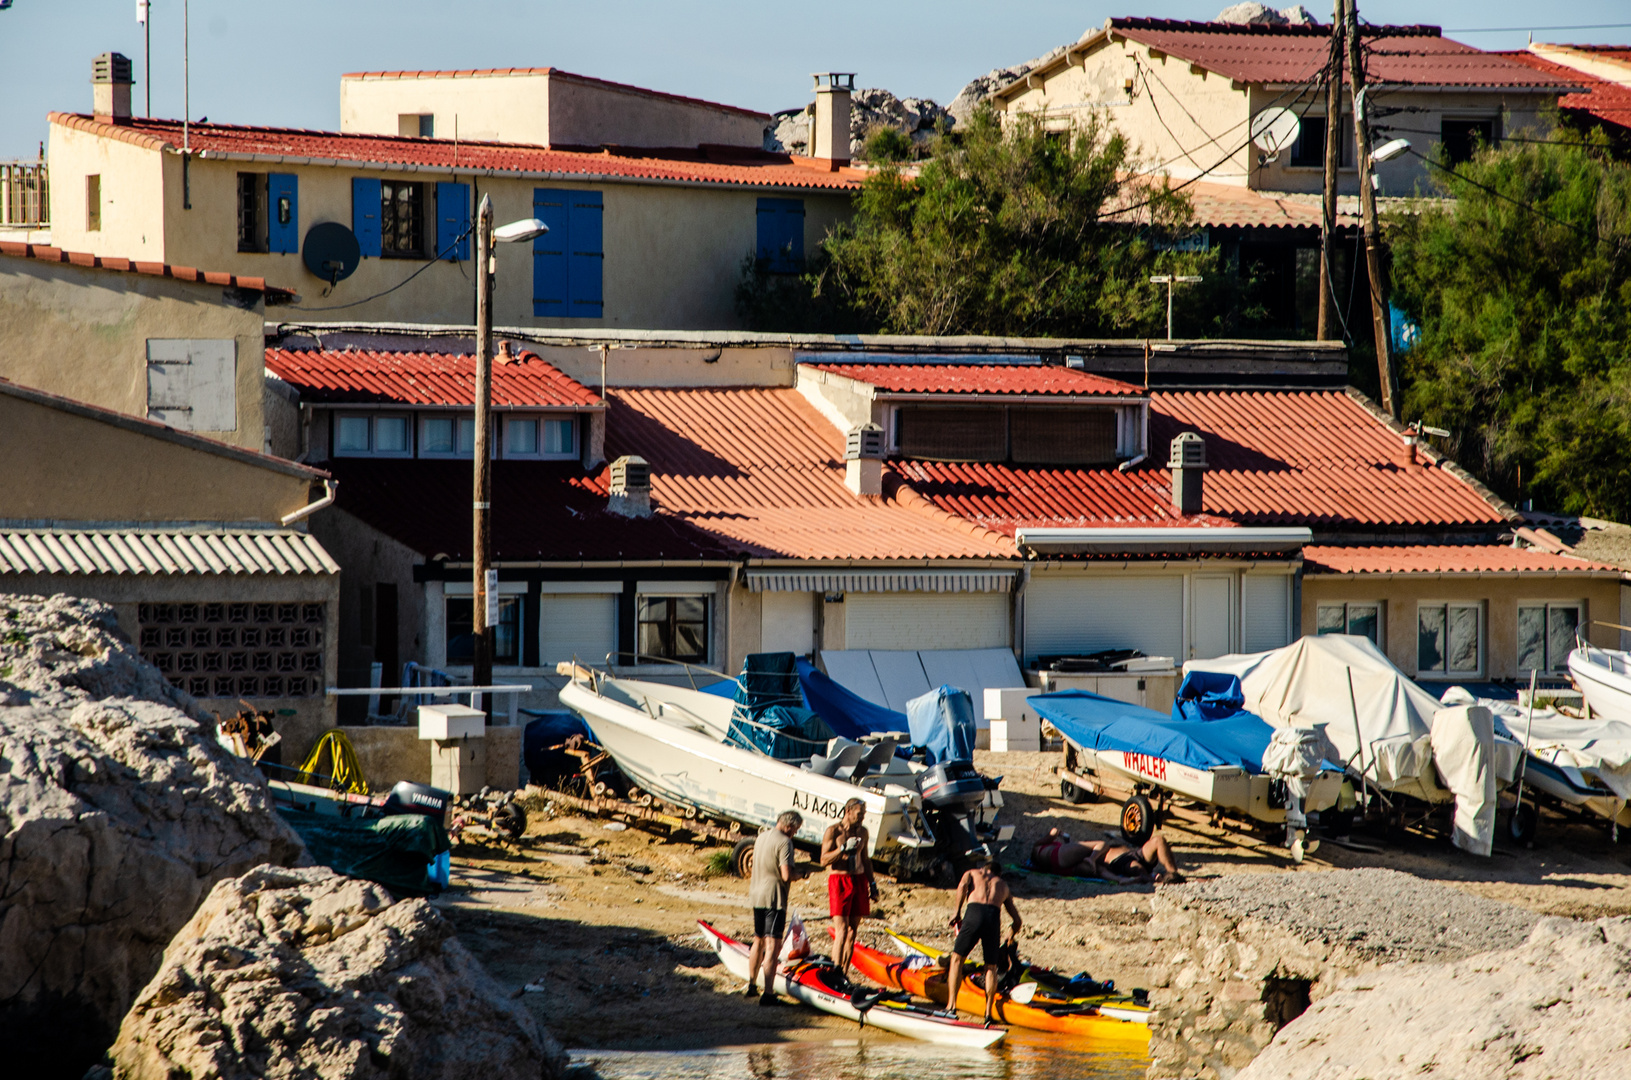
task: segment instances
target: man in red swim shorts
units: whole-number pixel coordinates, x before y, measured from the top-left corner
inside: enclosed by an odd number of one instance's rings
[[[879,894],[868,852],[869,832],[862,822],[865,812],[865,802],[859,798],[851,798],[845,805],[838,822],[824,832],[820,861],[822,866],[831,871],[828,878],[829,908],[835,932],[833,959],[847,976],[860,919],[870,914],[870,901]]]

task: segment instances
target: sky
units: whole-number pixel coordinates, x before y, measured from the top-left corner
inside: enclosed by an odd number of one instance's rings
[[[1200,19],[1213,18],[1228,0],[1157,0],[1065,3],[1058,0],[939,0],[930,4],[905,0],[714,0],[598,0],[570,3],[527,0],[190,0],[191,114],[219,122],[338,129],[338,76],[356,70],[545,66],[770,112],[802,105],[810,98],[811,71],[857,71],[857,83],[947,103],[969,79],[993,69],[1022,62],[1075,39],[1110,15]],[[0,160],[35,158],[51,111],[90,111],[90,67],[94,55],[114,49],[134,60],[134,108],[143,114],[149,88],[136,0],[14,0],[0,11]],[[1371,22],[1436,23],[1450,36],[1482,48],[1522,48],[1534,24],[1536,41],[1631,42],[1631,26],[1554,30],[1548,27],[1631,23],[1627,0],[1578,0],[1568,5],[1537,4],[1530,0],[1361,0],[1361,15]],[[155,115],[177,118],[183,114],[183,0],[152,0],[152,108]],[[1318,18],[1330,19],[1330,6],[1310,7]]]

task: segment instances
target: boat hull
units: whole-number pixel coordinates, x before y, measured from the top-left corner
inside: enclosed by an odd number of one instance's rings
[[[1625,665],[1625,654],[1593,648],[1576,648],[1569,656],[1568,665],[1571,676],[1594,713],[1613,720],[1631,721],[1631,673],[1615,669],[1616,661]]]
[[[1232,767],[1201,769],[1158,757],[1115,750],[1094,750],[1078,747],[1075,751],[1078,761],[1101,776],[1109,778],[1114,787],[1129,788],[1136,784],[1162,787],[1179,796],[1243,815],[1267,824],[1283,824],[1286,814],[1284,807],[1271,807],[1269,798],[1271,778]],[[1305,811],[1321,811],[1335,805],[1340,793],[1342,774],[1326,770],[1313,780],[1305,800]]]

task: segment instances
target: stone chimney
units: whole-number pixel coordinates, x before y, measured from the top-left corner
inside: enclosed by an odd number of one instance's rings
[[[1171,442],[1169,465],[1172,476],[1172,506],[1175,511],[1186,516],[1201,513],[1203,497],[1203,477],[1207,467],[1204,440],[1195,432],[1184,432]]]
[[[650,496],[650,481],[649,466],[645,459],[632,455],[626,455],[612,461],[608,508],[612,513],[631,518],[650,517],[653,513]]]
[[[93,62],[93,112],[96,119],[103,122],[128,123],[131,118],[131,97],[133,82],[131,60],[118,52],[109,52],[96,56]]]
[[[828,160],[835,166],[850,162],[850,129],[851,103],[854,86],[854,73],[827,72],[814,74],[816,99],[813,108],[809,153],[811,157]]]
[[[870,423],[850,429],[846,439],[846,486],[857,495],[872,497],[881,497],[881,478],[882,460],[884,456],[883,429],[877,424]]]

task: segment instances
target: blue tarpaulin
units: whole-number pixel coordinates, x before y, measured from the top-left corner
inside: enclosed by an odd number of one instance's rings
[[[554,786],[558,780],[577,771],[581,761],[562,751],[549,749],[566,742],[574,734],[592,740],[593,736],[583,719],[573,712],[561,710],[547,711],[521,710],[524,714],[536,717],[527,724],[523,732],[523,760],[532,783],[543,786]]]
[[[855,694],[803,659],[797,662],[798,677],[806,703],[821,716],[838,735],[857,740],[869,734],[905,731],[909,730],[907,715],[875,704]]]
[[[1237,675],[1194,670],[1185,674],[1176,692],[1172,716],[1173,720],[1210,721],[1229,719],[1244,711],[1244,694]]]
[[[805,758],[824,751],[834,732],[822,717],[804,706],[794,653],[763,653],[747,655],[734,695],[735,706],[728,733],[728,742],[783,760]]]
[[[1071,690],[1026,699],[1039,715],[1053,724],[1064,736],[1085,749],[1126,751],[1162,758],[1200,769],[1234,765],[1254,773],[1262,772],[1262,757],[1273,734],[1270,725],[1253,714],[1241,712],[1226,720],[1179,720],[1152,710],[1083,691]]]
[[[907,715],[912,743],[926,749],[925,764],[931,766],[944,761],[971,761],[977,726],[971,699],[966,691],[943,684],[939,688],[907,702]]]

